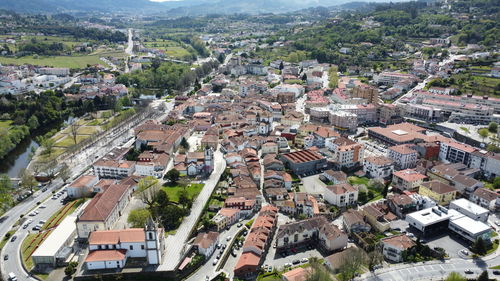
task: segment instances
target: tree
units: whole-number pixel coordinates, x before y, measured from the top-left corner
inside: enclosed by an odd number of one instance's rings
[[[384,188],[382,192],[383,199],[384,198],[386,198],[389,188],[391,184],[391,183],[389,180],[384,186]]]
[[[140,228],[144,227],[147,221],[147,220],[151,215],[150,211],[148,209],[144,208],[138,208],[140,209],[135,209],[130,212],[127,221],[131,226],[133,228]]]
[[[78,265],[78,263],[74,262],[70,262],[67,266],[64,271],[66,276],[71,277],[76,271],[76,269]]]
[[[23,168],[20,173],[21,177],[21,183],[20,183],[22,187],[30,190],[30,192],[33,192],[33,188],[37,185],[37,182],[31,172]]]
[[[311,257],[309,261],[310,267],[312,269],[305,280],[308,281],[331,281],[333,280],[330,274],[323,265],[319,262],[317,258]]]
[[[363,191],[359,191],[358,200],[358,201],[360,204],[364,204],[368,201],[367,192]]]
[[[495,179],[493,181],[493,187],[496,189],[500,188],[500,177],[495,177]]]
[[[465,281],[468,280],[459,274],[460,273],[455,272],[451,272],[445,280],[446,281]]]
[[[476,254],[483,255],[486,253],[487,249],[486,242],[481,238],[483,237],[480,237],[473,243],[472,248],[473,250]]]
[[[366,259],[366,255],[364,251],[360,249],[356,248],[351,248],[350,252],[345,254],[342,258],[341,264],[339,268],[339,277],[340,281],[346,281],[352,279],[360,268],[365,263]]]
[[[484,128],[483,128],[479,130],[478,133],[483,140],[483,143],[487,137],[488,137],[489,133],[488,129]]]
[[[69,127],[70,131],[70,134],[73,139],[74,144],[75,144],[76,146],[77,142],[78,131],[81,126],[76,120],[72,122]]]
[[[498,131],[498,123],[494,122],[490,122],[488,128],[488,130],[492,133],[497,133]]]
[[[183,147],[185,151],[189,150],[190,146],[186,139],[183,137],[180,143],[181,147]]]
[[[170,182],[175,183],[179,180],[180,176],[180,172],[174,168],[174,169],[171,170],[167,172],[165,176]]]
[[[61,179],[62,179],[65,184],[70,177],[71,177],[71,171],[67,164],[64,163],[60,169],[58,174]]]
[[[39,124],[38,118],[34,115],[32,115],[28,120],[28,122],[27,122],[30,129],[30,130],[34,130],[38,128]]]
[[[489,278],[488,273],[485,269],[479,276],[477,280],[478,281],[489,281]]]
[[[369,253],[368,253],[367,257],[368,267],[370,270],[373,270],[374,266],[379,264],[383,262],[384,258],[381,252],[376,249],[375,250]]]
[[[48,155],[49,159],[50,158],[53,151],[54,145],[55,145],[55,141],[53,139],[49,138],[42,138],[41,143],[41,145],[43,149],[43,153]]]
[[[13,206],[14,201],[12,196],[12,192],[13,188],[12,183],[8,175],[4,174],[0,174],[0,214],[2,214],[7,210]]]
[[[189,195],[185,189],[178,191],[178,203],[182,205],[185,208],[189,207],[189,206],[192,202],[191,197],[190,199]]]
[[[139,181],[138,184],[138,191],[140,199],[141,199],[144,204],[148,205],[149,209],[151,210],[156,201],[158,194],[160,190],[160,185],[159,180],[155,178],[150,176],[147,176]]]

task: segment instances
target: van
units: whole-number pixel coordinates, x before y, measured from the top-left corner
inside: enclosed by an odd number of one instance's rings
[[[9,280],[14,281],[18,280],[17,279],[16,275],[12,272],[11,272],[7,275],[9,276]]]

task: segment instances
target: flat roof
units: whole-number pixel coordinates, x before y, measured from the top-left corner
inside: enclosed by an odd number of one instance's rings
[[[462,229],[463,230],[473,235],[479,234],[483,233],[487,231],[491,231],[491,228],[486,224],[482,222],[478,221],[466,216],[465,216],[458,218],[450,221],[450,223],[455,225]]]
[[[54,257],[57,253],[63,246],[71,235],[76,236],[76,225],[75,223],[77,218],[77,214],[71,214],[64,219],[55,230],[53,230],[50,234],[44,241],[36,250],[32,255],[32,257],[38,256],[39,257],[43,256],[46,257]]]
[[[406,215],[407,218],[411,218],[416,221],[420,223],[421,225],[426,226],[434,224],[443,221],[464,216],[464,215],[455,210],[449,210],[443,207],[439,207],[435,207],[429,208],[414,212]]]
[[[456,206],[462,209],[464,209],[476,215],[485,214],[483,213],[488,213],[490,212],[486,209],[464,198],[463,198],[452,201],[450,204],[450,208],[453,208],[453,206]]]

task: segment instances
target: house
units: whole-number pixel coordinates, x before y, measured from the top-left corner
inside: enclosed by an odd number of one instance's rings
[[[447,205],[456,198],[458,191],[450,185],[443,183],[439,181],[434,180],[432,181],[422,183],[419,189],[418,193],[423,196],[427,196],[433,200],[440,205]]]
[[[259,214],[252,225],[247,236],[244,245],[243,243],[242,253],[234,269],[234,275],[240,278],[250,278],[253,276],[257,276],[259,268],[266,254],[272,240],[272,238],[276,229],[277,221],[277,208],[273,206],[269,205],[261,208]]]
[[[347,235],[334,225],[329,222],[325,217],[321,216],[311,218],[286,224],[279,227],[276,238],[276,243],[277,251],[283,251],[295,246],[312,242],[316,242],[320,248],[328,252],[334,251],[343,248],[347,246]]]
[[[376,230],[380,232],[384,232],[390,229],[390,222],[388,218],[387,216],[386,218],[386,210],[384,210],[384,206],[382,206],[376,203],[372,203],[364,206],[362,210],[367,222]],[[394,218],[395,219],[396,218],[393,214]]]
[[[410,147],[409,145],[404,144],[402,145],[392,146],[388,148],[388,157],[394,161],[394,168],[397,170],[402,170],[404,169],[415,168],[418,157],[418,152]]]
[[[295,213],[293,214],[299,215],[303,214],[307,217],[312,217],[317,215],[320,213],[319,209],[319,205],[317,199],[313,196],[309,194],[302,192],[294,192],[293,195],[293,200]]]
[[[195,239],[193,243],[193,245],[197,250],[199,254],[204,255],[206,260],[208,260],[214,252],[216,249],[217,245],[219,242],[219,234],[220,233],[211,231],[209,232],[203,232],[198,234]]]
[[[415,201],[409,196],[405,194],[392,194],[394,195],[389,195],[387,198],[387,202],[389,207],[393,213],[397,215],[399,217],[404,219],[405,215],[408,213],[413,212],[417,210],[417,205]]]
[[[339,207],[350,206],[356,204],[358,199],[358,189],[348,183],[344,183],[340,184],[330,185],[325,187],[324,196],[325,201],[331,204]]]
[[[282,154],[279,159],[286,165],[287,163],[295,175],[300,175],[308,173],[315,173],[327,167],[327,161],[323,156],[316,152],[312,150],[308,149],[304,150]]]
[[[123,268],[128,258],[145,258],[148,265],[156,265],[161,264],[165,250],[163,229],[158,227],[150,218],[144,228],[138,228],[115,230],[97,230],[92,232],[88,240],[89,246],[89,252],[84,262],[87,270],[95,270]]]
[[[122,212],[130,200],[134,188],[128,184],[119,183],[117,184],[113,184],[108,187],[101,193],[96,194],[78,217],[76,222],[77,228],[77,235],[80,240],[86,240],[92,231],[101,230],[110,230],[122,214]]]
[[[405,234],[401,234],[381,239],[380,242],[382,246],[382,251],[385,258],[390,261],[395,262],[399,262],[403,261],[403,252],[407,252],[417,244],[412,240]]]
[[[97,184],[98,180],[99,180],[97,176],[91,175],[83,175],[79,177],[74,181],[68,185],[66,187],[67,196],[71,198],[76,198],[89,197],[92,193],[92,187]]]
[[[334,253],[335,254],[330,255],[325,258],[325,266],[331,271],[335,273],[338,273],[340,268],[341,268],[348,256],[352,254],[355,249],[354,247],[350,247],[342,251]]]
[[[349,233],[368,232],[371,230],[371,226],[367,223],[364,220],[364,216],[360,211],[352,209],[348,209],[347,211],[342,214],[343,225],[345,230]]]
[[[135,174],[141,176],[151,176],[157,178],[163,178],[166,172],[167,166],[170,160],[170,156],[166,153],[162,153],[144,152],[138,156],[138,160],[135,165]]]
[[[479,188],[474,191],[475,192],[471,195],[470,200],[478,205],[491,211],[496,211],[498,207],[498,203],[499,197],[497,192],[484,188]]]
[[[419,187],[423,182],[423,180],[427,179],[427,176],[419,173],[415,170],[411,169],[407,169],[405,170],[395,171],[393,174],[392,183],[393,187],[401,191],[417,191]]]
[[[331,170],[326,170],[322,175],[328,180],[326,181],[332,182],[333,185],[338,184],[347,183],[347,176],[344,172],[340,171],[336,171],[329,169]]]
[[[368,176],[373,178],[380,179],[386,178],[393,174],[394,168],[393,160],[389,158],[382,156],[371,156],[373,157],[368,157],[364,159],[363,166],[363,170]]]
[[[240,215],[241,211],[239,209],[233,208],[221,208],[218,212],[212,219],[212,220],[216,225],[219,232],[235,223],[240,219]]]
[[[312,267],[308,267],[304,268],[302,267],[298,267],[282,274],[282,280],[285,281],[305,281],[310,277],[313,272],[314,271]]]

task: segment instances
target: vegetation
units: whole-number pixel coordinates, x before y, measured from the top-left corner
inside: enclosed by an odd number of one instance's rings
[[[14,205],[14,202],[12,194],[13,188],[12,183],[9,177],[5,174],[1,174],[0,177],[0,216],[2,215]]]
[[[64,272],[67,277],[71,277],[75,272],[76,274],[77,266],[78,268],[78,263],[76,262],[70,262],[66,267],[64,271]]]
[[[204,185],[202,184],[197,184],[191,183],[193,184],[168,185],[165,186],[161,189],[167,194],[171,201],[176,202],[182,205],[185,205],[182,203],[186,203],[186,199],[193,200],[201,191]]]
[[[140,208],[131,211],[128,216],[127,222],[129,223],[132,228],[143,228],[151,214],[149,210],[145,208]]]
[[[458,273],[456,272],[451,272],[447,277],[445,280],[446,281],[466,281],[467,279]]]
[[[175,184],[179,179],[180,177],[180,172],[176,169],[175,168],[170,170],[166,173],[165,178],[169,180],[170,182]]]

